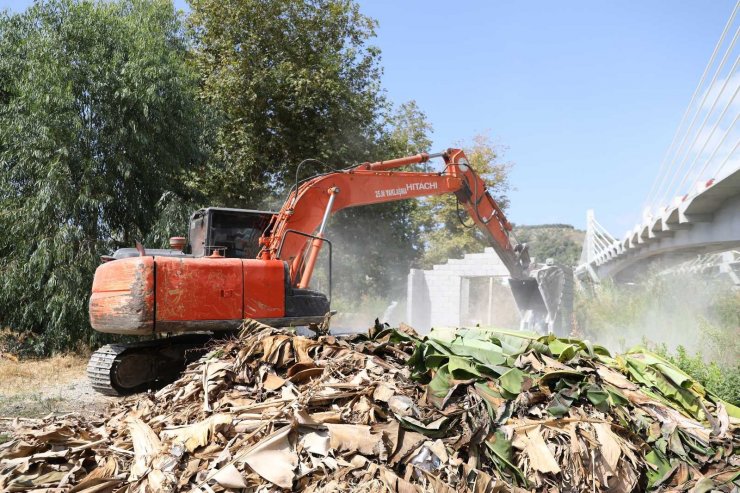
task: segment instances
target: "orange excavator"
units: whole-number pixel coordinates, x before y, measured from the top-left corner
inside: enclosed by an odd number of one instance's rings
[[[326,236],[326,224],[332,214],[344,208],[452,193],[485,235],[511,274],[509,283],[526,328],[550,332],[562,317],[560,307],[567,276],[563,269],[555,265],[532,272],[527,247],[513,239],[509,222],[459,148],[436,154],[423,153],[402,158],[359,165],[297,181],[279,213],[221,208],[200,209],[190,218],[189,242],[183,237],[171,238],[170,249],[145,250],[141,245],[117,250],[113,255],[104,257],[95,274],[89,308],[91,325],[96,331],[126,335],[163,336],[146,341],[104,346],[92,355],[87,372],[94,389],[112,395],[129,393],[175,377],[194,350],[215,333],[236,330],[246,318],[274,326],[305,326],[322,323],[331,313],[329,296],[309,287],[321,249],[332,244]],[[403,167],[442,157],[445,167],[441,172],[398,171]]]

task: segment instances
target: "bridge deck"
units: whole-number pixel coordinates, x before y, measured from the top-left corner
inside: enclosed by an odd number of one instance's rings
[[[652,218],[634,229],[622,239],[603,246],[589,259],[582,263],[576,271],[580,278],[590,277],[596,280],[608,277],[627,279],[633,276],[637,270],[644,270],[651,264],[658,262],[664,267],[689,259],[698,254],[722,251],[740,247],[740,168],[720,180],[707,182],[701,190],[683,197],[678,204],[667,208],[661,217]]]

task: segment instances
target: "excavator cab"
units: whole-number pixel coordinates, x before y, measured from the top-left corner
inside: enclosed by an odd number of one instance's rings
[[[255,259],[259,250],[259,239],[264,232],[268,232],[274,212],[252,210],[212,207],[197,210],[191,217],[189,231],[189,249],[183,244],[178,244],[176,240],[185,240],[177,237],[170,240],[171,249],[130,248],[120,248],[111,255],[102,256],[103,262],[141,256],[143,251],[148,255],[163,257],[205,257],[217,252],[221,256],[228,258]]]
[[[208,207],[197,211],[191,216],[189,234],[190,249],[192,257],[201,257],[210,255],[216,251],[228,258],[256,259],[260,247],[257,240],[267,231],[274,212],[226,208]]]

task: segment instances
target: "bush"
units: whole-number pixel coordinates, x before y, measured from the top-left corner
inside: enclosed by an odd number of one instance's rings
[[[675,353],[670,353],[663,344],[654,349],[661,355],[697,381],[707,390],[722,399],[736,406],[740,406],[740,364],[736,363],[729,366],[721,366],[713,361],[706,363],[701,353],[697,353],[691,356],[684,346],[677,346]]]
[[[579,292],[576,301],[576,320],[579,331],[586,337],[623,352],[646,338],[655,344],[665,343],[671,351],[680,345],[693,350],[701,349],[708,358],[725,362],[734,361],[740,354],[737,337],[740,326],[740,293],[729,283],[687,275],[653,276],[632,284],[618,284],[606,282],[594,287],[592,292]]]
[[[716,279],[704,279],[689,275],[649,276],[638,284],[616,284],[608,282],[595,287],[592,293],[579,292],[576,304],[576,318],[579,332],[584,336],[611,348],[624,352],[634,345],[641,343],[655,350],[694,378],[708,390],[726,401],[736,405],[740,404],[740,300],[740,290]]]

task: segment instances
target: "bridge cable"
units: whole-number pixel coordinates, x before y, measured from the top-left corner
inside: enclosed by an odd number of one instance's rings
[[[707,88],[701,102],[698,107],[696,112],[693,117],[689,128],[684,136],[676,154],[677,157],[682,154],[682,150],[688,138],[691,134],[695,123],[711,91],[724,65],[740,34],[740,27],[736,32],[731,43],[719,64],[710,83]],[[672,191],[672,186],[678,173],[678,169],[674,169],[674,173],[670,173],[671,180],[658,198],[658,202],[661,202],[667,198],[669,198]],[[729,78],[725,82],[722,89],[717,95],[710,111],[713,111],[714,107],[726,85]],[[737,65],[739,58],[735,63],[733,70]],[[676,162],[675,157],[673,163]]]
[[[730,134],[735,125],[740,117],[740,113],[738,113],[732,123],[728,127],[719,143],[705,163],[701,170],[699,171],[698,176],[702,175],[713,160],[718,151],[722,148],[726,139]],[[714,173],[714,178],[719,179],[720,177],[718,173]]]
[[[717,174],[719,176],[721,171],[724,167],[729,161],[730,158],[734,153],[740,146],[740,138],[738,141],[730,152],[727,156],[722,164],[718,169]]]
[[[609,245],[609,244],[605,239],[599,232],[595,232],[593,236],[594,240],[598,242],[598,246],[602,251],[608,249]]]
[[[735,91],[718,118],[712,129],[701,148],[696,154],[693,160],[689,165],[681,181],[678,185],[676,189],[680,192],[682,188],[692,171],[696,170],[695,166],[699,158],[703,153],[728,110],[732,105],[740,90],[740,85],[738,85]],[[693,149],[700,139],[701,134],[704,129],[704,125],[703,124],[694,141],[689,149]],[[688,152],[678,167],[683,168],[683,164],[690,155]],[[725,89],[727,82],[733,77],[729,74],[721,92]],[[703,123],[705,124],[710,115],[712,110],[711,109]],[[718,97],[718,101],[721,94]]]
[[[722,44],[734,20],[740,6],[740,0],[736,4],[730,17],[721,35],[707,64],[696,88],[678,126],[671,142],[662,160],[659,170],[648,194],[645,206],[650,205],[649,203],[654,191],[657,193],[660,184],[656,190],[656,186],[663,173],[664,168],[668,161],[668,157],[679,135],[684,123],[708,73],[711,66],[712,66]]]
[[[603,234],[613,242],[617,241],[616,240],[608,231],[603,225],[601,225],[594,217],[593,221],[596,227],[597,226],[603,233]]]

